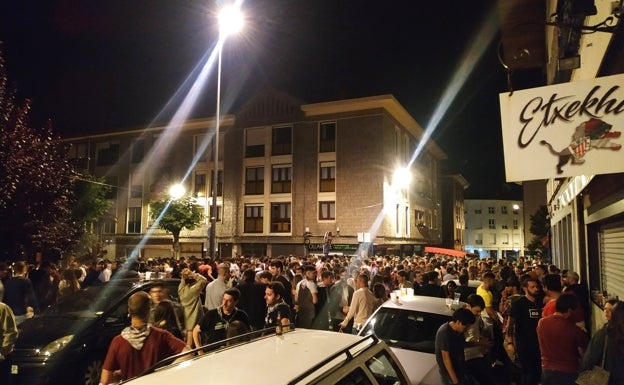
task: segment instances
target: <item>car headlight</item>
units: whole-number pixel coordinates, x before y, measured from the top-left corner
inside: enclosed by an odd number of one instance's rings
[[[72,340],[73,336],[74,335],[68,335],[63,337],[62,337],[50,343],[43,347],[40,351],[40,353],[46,356],[49,356],[57,352],[62,349]]]

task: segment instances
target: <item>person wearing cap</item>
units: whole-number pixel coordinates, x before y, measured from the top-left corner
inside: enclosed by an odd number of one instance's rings
[[[230,267],[227,263],[222,263],[218,265],[218,274],[217,278],[206,286],[204,306],[209,310],[215,309],[221,306],[223,294],[230,286],[229,282],[231,275],[230,271]]]

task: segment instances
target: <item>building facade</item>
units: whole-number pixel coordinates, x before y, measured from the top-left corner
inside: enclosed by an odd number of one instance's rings
[[[524,234],[523,201],[501,200],[465,200],[466,242],[466,251],[477,255],[481,258],[490,258],[494,260],[504,258],[512,260],[524,254],[525,239]]]
[[[235,116],[225,116],[220,124],[217,194],[216,255],[227,257],[239,255],[297,255],[331,253],[355,254],[390,253],[406,255],[422,251],[425,245],[441,245],[441,221],[439,165],[446,155],[433,141],[424,138],[422,129],[396,99],[390,95],[313,104],[304,104],[286,94],[272,90],[251,98]],[[178,126],[168,126],[66,139],[71,145],[71,156],[84,171],[103,178],[114,188],[110,198],[114,200],[113,208],[99,225],[100,235],[109,255],[127,257],[135,253],[146,258],[171,255],[172,237],[154,226],[149,214],[149,202],[163,196],[171,184],[182,183],[204,208],[206,218],[210,218],[214,163],[211,149],[215,130],[213,118],[190,121]],[[181,255],[211,255],[208,245],[209,219],[194,231],[183,230],[180,239]]]
[[[588,286],[592,294],[592,331],[603,325],[602,307],[606,298],[623,296],[624,278],[624,173],[617,172],[608,174],[559,177],[554,176],[544,182],[551,227],[552,262],[561,268],[573,270],[580,274],[582,283]],[[544,48],[545,55],[537,55],[536,58],[546,58],[546,62],[534,63],[546,69],[546,85],[583,81],[590,81],[597,78],[624,73],[624,33],[623,11],[622,3],[601,0],[577,2],[571,0],[525,1],[506,2],[499,0],[499,11],[505,11],[507,18],[500,21],[508,32],[506,50],[508,54],[505,58],[508,67],[514,69],[514,56],[515,52],[528,52],[527,44]],[[526,20],[532,14],[531,21],[543,18],[544,26],[533,23],[537,30],[530,42],[525,30],[522,38],[514,38],[511,33]]]
[[[465,251],[466,244],[465,223],[465,213],[464,192],[469,186],[468,182],[461,174],[442,175],[442,210],[444,215],[442,217],[442,240],[443,238],[442,247],[460,251]]]

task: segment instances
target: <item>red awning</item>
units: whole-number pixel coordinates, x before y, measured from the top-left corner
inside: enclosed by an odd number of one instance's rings
[[[442,254],[451,256],[460,257],[465,257],[466,253],[465,251],[462,251],[451,249],[432,247],[425,247],[425,252],[428,253]]]

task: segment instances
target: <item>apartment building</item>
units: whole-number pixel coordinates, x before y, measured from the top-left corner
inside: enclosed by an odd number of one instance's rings
[[[467,200],[463,201],[465,206],[466,236],[466,251],[476,254],[483,258],[489,257],[495,260],[501,258],[514,259],[524,254],[525,239],[524,241],[523,201],[506,200]]]
[[[392,253],[405,255],[423,251],[425,245],[440,245],[442,241],[439,174],[439,162],[447,157],[437,144],[423,136],[423,129],[392,95],[386,95],[313,104],[305,104],[279,91],[269,90],[250,99],[236,114],[223,117],[219,127],[217,177],[217,194],[216,255],[227,257],[239,255],[288,255],[321,254],[326,243],[331,241],[330,252],[348,254]],[[110,256],[125,257],[135,253],[146,258],[171,255],[172,236],[154,227],[149,215],[149,202],[162,196],[171,184],[182,183],[204,209],[206,218],[210,218],[214,164],[212,151],[215,129],[214,117],[169,125],[65,139],[72,144],[71,157],[84,171],[104,178],[114,188],[110,197],[114,202],[113,209],[100,221],[99,232]],[[194,231],[183,230],[180,239],[180,255],[211,255],[208,244],[209,219]]]

